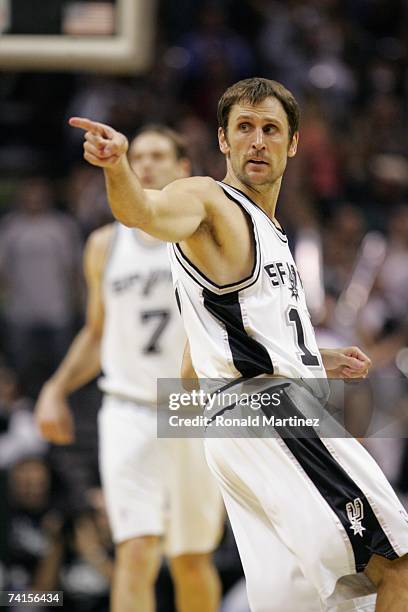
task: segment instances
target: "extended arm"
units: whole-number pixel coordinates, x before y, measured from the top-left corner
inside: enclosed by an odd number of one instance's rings
[[[137,227],[160,239],[172,242],[185,240],[192,236],[207,217],[205,197],[212,182],[210,179],[192,178],[178,180],[161,190],[143,190],[127,159],[128,142],[125,136],[114,130],[109,126],[82,118],[73,117],[70,121],[71,126],[86,130],[84,146],[84,157],[89,163],[104,169],[108,198],[114,216],[122,223],[131,227]]]
[[[47,440],[59,444],[72,443],[74,436],[72,416],[66,399],[68,395],[94,378],[100,372],[100,343],[102,334],[104,318],[103,304],[101,294],[101,282],[107,250],[111,239],[112,227],[109,226],[93,233],[89,239],[85,249],[84,260],[84,265],[88,294],[86,322],[71,344],[66,356],[54,374],[45,384],[40,394],[36,405],[35,414],[37,423],[42,434]]]

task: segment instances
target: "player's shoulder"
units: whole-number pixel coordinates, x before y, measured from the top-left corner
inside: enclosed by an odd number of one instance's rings
[[[90,234],[86,242],[84,256],[84,260],[85,268],[91,271],[102,273],[113,240],[115,228],[115,224],[111,223],[95,230]]]
[[[115,230],[115,223],[110,223],[99,228],[93,231],[89,236],[87,240],[87,247],[93,250],[104,250],[110,247],[111,242],[112,242]]]
[[[182,190],[189,191],[197,193],[205,194],[212,193],[217,193],[222,192],[217,182],[213,178],[206,176],[195,176],[186,178],[178,179],[174,181],[164,188],[166,190]]]
[[[212,207],[222,203],[225,198],[225,195],[222,189],[216,180],[208,176],[195,176],[176,180],[165,188],[176,192],[190,193],[197,196],[207,205],[211,208]]]

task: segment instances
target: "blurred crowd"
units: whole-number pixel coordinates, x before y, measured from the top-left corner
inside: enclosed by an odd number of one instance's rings
[[[50,448],[37,435],[31,411],[40,387],[60,361],[83,318],[84,295],[81,265],[82,247],[89,232],[111,220],[101,171],[82,162],[81,133],[66,126],[68,116],[79,115],[108,123],[131,137],[144,123],[163,122],[179,130],[188,140],[195,173],[223,178],[224,161],[217,148],[215,111],[217,100],[226,87],[238,79],[258,75],[282,81],[296,95],[302,110],[300,146],[297,157],[289,162],[277,214],[288,233],[304,283],[321,346],[360,345],[374,361],[369,385],[346,392],[355,419],[370,437],[366,443],[403,499],[408,498],[408,447],[406,443],[408,398],[408,105],[408,4],[403,0],[184,0],[175,2],[160,1],[154,66],[143,76],[118,77],[77,73],[2,73],[0,79],[0,425],[0,588],[64,589],[68,610],[101,612],[107,609],[112,566],[112,548],[98,475],[95,418],[100,396],[94,383],[71,398],[76,420],[76,441],[73,447]],[[226,590],[242,575],[228,530],[217,558]],[[170,612],[170,581],[164,565],[159,582],[159,612]]]

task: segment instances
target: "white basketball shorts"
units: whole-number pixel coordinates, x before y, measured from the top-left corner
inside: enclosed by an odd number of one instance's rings
[[[224,508],[218,486],[206,463],[202,439],[157,439],[155,410],[114,396],[105,396],[98,418],[99,430],[99,459],[101,476],[113,538],[116,544],[137,536],[154,535],[164,536],[164,551],[170,556],[191,553],[205,553],[214,550],[221,536],[224,519]]]
[[[218,480],[236,539],[247,581],[249,601],[253,612],[301,612],[375,610],[375,588],[362,572],[373,553],[394,559],[408,553],[408,516],[378,465],[357,440],[350,438],[320,438],[310,427],[305,438],[297,427],[274,428],[275,437],[263,433],[263,437],[237,437],[236,429],[231,432],[234,437],[216,437],[214,420],[207,428],[205,444],[208,463]],[[298,388],[294,393],[290,383],[282,389],[280,406],[266,410],[268,418],[273,410],[276,417],[303,416],[301,401],[296,403],[293,398],[299,399]],[[223,412],[230,417],[243,417],[242,406],[236,405]]]

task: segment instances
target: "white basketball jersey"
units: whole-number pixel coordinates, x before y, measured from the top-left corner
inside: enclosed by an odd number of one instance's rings
[[[219,183],[227,196],[248,213],[251,220],[255,247],[255,260],[251,275],[240,282],[224,286],[218,286],[197,269],[183,253],[178,243],[169,245],[174,284],[179,299],[186,332],[189,339],[193,365],[199,377],[220,378],[253,377],[268,373],[291,378],[325,379],[326,375],[317,345],[306,302],[301,280],[289,248],[286,234],[275,225],[265,212],[240,191],[223,183]],[[312,386],[320,394],[320,385],[317,381]],[[237,244],[237,256],[239,256],[239,244]]]
[[[124,396],[146,404],[156,403],[157,394],[156,385],[157,378],[179,378],[183,351],[185,342],[185,336],[173,289],[166,244],[159,241],[148,240],[142,233],[116,223],[110,255],[107,262],[103,284],[103,296],[105,312],[105,320],[101,351],[101,358],[104,375],[99,384],[102,390],[108,393]]]

